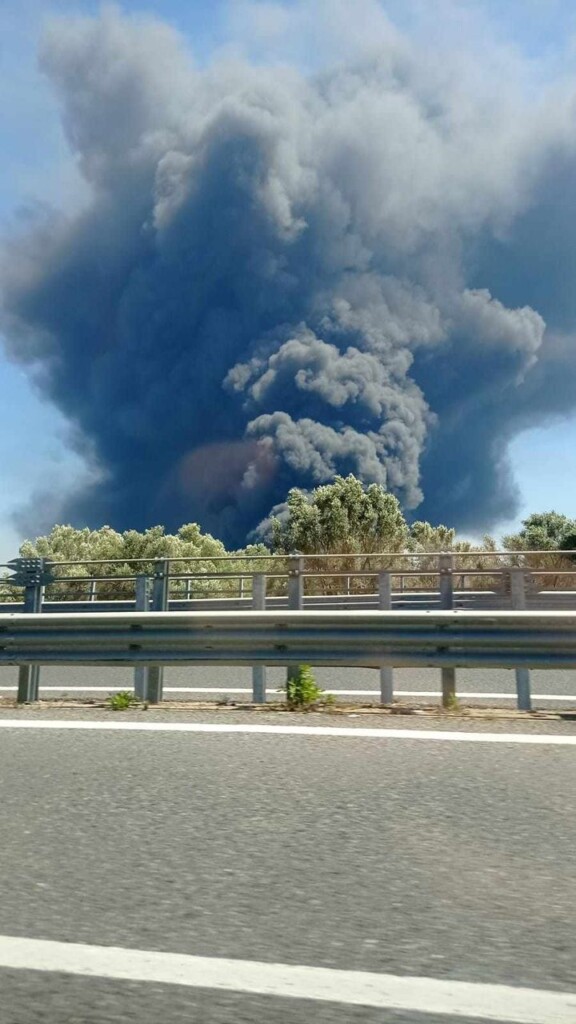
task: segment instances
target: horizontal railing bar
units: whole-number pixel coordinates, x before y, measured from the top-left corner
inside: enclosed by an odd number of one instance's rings
[[[56,576],[51,579],[47,587],[57,584],[77,584],[86,586],[92,583],[106,583],[135,582],[137,574],[129,576]],[[377,578],[380,574],[380,570],[365,569],[336,572],[310,572],[304,571],[299,575],[306,579],[368,579]],[[241,573],[200,573],[170,574],[170,581],[250,580],[254,574],[246,571]],[[423,568],[421,569],[401,570],[385,569],[393,579],[405,579],[427,577],[436,578],[442,575],[438,569]],[[454,576],[481,577],[503,577],[510,569],[506,567],[481,569],[466,569],[454,568],[452,572]],[[537,577],[576,577],[576,568],[572,570],[548,570],[528,569],[524,570]],[[289,573],[265,573],[267,579],[283,580],[289,578]],[[13,587],[24,587],[23,583],[15,583],[10,579],[0,580],[0,586]],[[60,565],[64,563],[54,563]]]
[[[48,599],[43,604],[44,611],[54,615],[53,609],[59,608],[63,612],[96,612],[102,605],[107,606],[99,610],[113,613],[122,606],[126,612],[133,611],[134,598],[122,598],[72,599]],[[335,610],[347,610],[336,606],[344,604],[352,605],[349,610],[363,610],[356,605],[373,604],[378,608],[379,595],[373,591],[364,593],[314,594],[304,595],[304,609],[309,610],[319,610],[331,608]],[[169,605],[187,605],[182,611],[209,610],[216,605],[233,603],[237,607],[223,610],[251,610],[251,592],[243,597],[219,592],[189,598],[177,594],[170,597]],[[453,591],[455,603],[473,612],[475,603],[481,603],[487,611],[508,610],[509,600],[506,596],[490,590],[458,590]],[[392,601],[396,611],[408,604],[416,611],[423,605],[440,605],[440,595],[435,589],[392,592]],[[554,610],[550,607],[539,608],[529,606],[536,602],[554,606],[559,603],[573,603],[576,612],[576,591],[550,591],[542,590],[527,597],[529,611]],[[272,595],[267,598],[269,611],[286,604],[287,594]],[[4,606],[4,614],[15,614],[22,608],[22,601],[9,602],[0,600],[0,607]],[[196,609],[199,604],[204,607]],[[488,599],[491,603],[486,607]]]
[[[119,582],[134,582],[137,575],[127,576],[115,576],[111,575],[99,577],[92,576],[82,577],[77,576],[61,577],[53,577],[47,585],[49,587],[57,583],[80,584],[84,586],[91,583],[106,582],[106,583]]]
[[[56,651],[48,649],[38,650],[0,651],[0,665],[39,664],[65,665],[69,664],[122,666],[139,664],[160,666],[196,664],[213,664],[247,666],[258,664],[282,666],[288,663],[322,665],[329,667],[348,666],[352,667],[379,668],[382,664],[394,667],[519,668],[567,669],[576,667],[576,649],[573,653],[532,652],[529,656],[516,652],[472,650],[467,652],[418,650],[393,650],[387,649],[367,651],[362,647],[334,653],[321,649],[289,647],[281,650],[247,648],[233,653],[227,650],[188,650],[167,652],[163,649],[144,651],[139,650],[109,651],[95,649]]]
[[[242,573],[228,573],[207,573],[170,575],[170,581],[175,581],[179,580],[184,581],[188,580],[193,581],[228,579],[233,580],[245,579],[250,581],[255,574],[246,572]],[[277,574],[265,573],[267,579],[288,579],[288,573]]]
[[[137,574],[130,576],[92,576],[80,577],[76,576],[62,577],[53,577],[47,586],[59,583],[77,583],[85,585],[94,582],[108,583],[119,582],[135,582]],[[170,581],[217,580],[228,580],[251,579],[254,574],[250,573],[201,573],[197,574],[180,574],[176,575],[170,574]],[[267,579],[287,579],[289,574],[272,574],[266,573]],[[13,584],[9,581],[4,581],[6,585],[19,586],[24,584]]]
[[[30,625],[33,621],[38,628],[54,628],[54,622],[76,624],[83,629],[92,624],[145,625],[153,621],[157,624],[164,623],[171,629],[177,623],[199,624],[204,620],[207,625],[230,622],[245,623],[269,623],[274,621],[307,624],[312,622],[339,623],[367,621],[380,625],[387,620],[405,624],[411,621],[446,623],[457,621],[462,624],[491,621],[495,623],[526,623],[527,627],[537,622],[570,623],[576,630],[576,612],[539,610],[535,611],[511,610],[494,611],[489,609],[451,611],[447,610],[431,611],[404,610],[394,611],[329,609],[266,611],[248,609],[235,611],[174,611],[140,612],[136,611],[92,612],[72,612],[52,613],[50,617],[17,612],[0,614],[0,628],[7,628],[13,624]]]
[[[179,649],[231,647],[237,648],[271,645],[277,648],[296,643],[303,648],[317,646],[326,642],[326,633],[277,632],[253,633],[249,636],[232,631],[214,636],[202,631],[195,634],[177,634],[170,636],[153,632],[140,634],[132,639],[120,634],[54,634],[47,640],[45,636],[21,633],[0,638],[0,649],[9,650],[25,646],[31,652],[40,647],[44,649],[68,649],[95,646],[117,649],[131,648],[144,650],[162,644],[167,653]],[[342,635],[337,639],[330,639],[330,647],[334,653],[361,642],[365,649],[383,646],[436,648],[444,645],[465,650],[475,644],[481,644],[484,649],[514,648],[521,652],[528,648],[556,650],[560,648],[576,652],[576,641],[569,631],[565,635],[551,634],[488,634],[480,632],[467,635],[433,632],[428,635],[419,633],[400,635],[393,633],[372,634],[356,630],[348,636]]]
[[[574,630],[576,643],[576,611],[552,610],[528,610],[514,613],[506,610],[478,610],[465,608],[446,613],[440,609],[417,608],[382,611],[375,609],[350,609],[310,608],[295,612],[282,608],[253,613],[249,608],[137,613],[131,611],[75,612],[60,611],[40,616],[20,612],[0,614],[0,643],[6,635],[23,633],[31,635],[55,634],[59,631],[66,635],[81,632],[89,634],[105,631],[111,635],[122,633],[137,636],[154,633],[160,635],[193,635],[194,631],[201,630],[215,636],[237,632],[240,636],[250,631],[267,632],[277,629],[290,633],[298,631],[308,634],[315,632],[331,635],[337,630],[339,634],[364,632],[385,635],[395,631],[404,637],[419,629],[425,635],[447,632],[461,631],[463,636],[479,631],[501,634],[512,631],[520,636],[552,632],[571,635]],[[525,616],[518,621],[508,617],[515,614]],[[452,614],[453,619],[439,617]]]
[[[305,578],[372,578],[380,576],[380,570],[355,570],[336,572],[313,573],[304,571],[300,575]],[[470,569],[453,568],[451,571],[454,576],[502,576],[510,572],[509,567],[500,567],[502,568]],[[420,577],[437,577],[441,575],[440,569],[424,569],[400,570],[389,569],[385,570],[393,579],[399,577],[403,578]],[[533,576],[576,576],[576,566],[574,570],[549,570],[525,569]],[[197,578],[193,576],[188,578]]]
[[[278,559],[287,560],[290,556],[269,554],[263,555],[236,555],[231,554],[216,556],[207,555],[187,556],[150,556],[134,557],[130,556],[125,558],[109,559],[53,560],[56,565],[72,565],[123,564],[140,563],[160,564],[166,562],[205,562],[210,563],[218,561],[242,561],[247,562]],[[47,561],[51,560],[47,555]]]
[[[0,614],[0,665],[155,665],[159,666],[205,664],[234,665],[287,665],[300,664],[367,667],[519,668],[576,668],[576,613],[560,611],[432,611],[252,610],[208,612],[162,612],[16,613]]]
[[[147,613],[143,622],[128,613],[110,613],[82,614],[70,617],[56,613],[48,617],[26,616],[0,616],[1,620],[13,620],[0,625],[0,648],[5,649],[25,646],[31,651],[42,645],[52,648],[90,646],[113,648],[147,648],[161,643],[167,654],[179,647],[272,647],[329,645],[334,653],[361,642],[365,647],[416,646],[466,648],[479,643],[486,648],[516,647],[521,652],[528,648],[576,649],[575,616],[570,613],[548,613],[554,620],[546,621],[525,612],[515,613],[525,618],[510,622],[504,613],[498,621],[491,612],[482,622],[464,612],[452,612],[453,619],[439,618],[447,613],[419,613],[417,620],[410,612],[346,613],[339,623],[335,623],[337,613],[307,611],[294,613],[262,613],[269,617],[263,621],[261,614],[215,612],[207,619],[203,613],[169,613],[171,621],[158,622],[164,618],[160,613]]]

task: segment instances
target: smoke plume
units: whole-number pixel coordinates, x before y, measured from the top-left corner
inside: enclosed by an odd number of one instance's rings
[[[163,24],[109,10],[96,18],[58,20],[47,32],[39,59],[61,102],[63,124],[90,196],[80,211],[40,211],[7,245],[2,266],[3,328],[9,355],[23,364],[72,425],[76,444],[99,473],[96,483],[68,497],[59,518],[125,528],[195,520],[230,543],[241,543],[292,485],[311,487],[348,472],[391,489],[407,509],[469,529],[486,527],[513,514],[518,499],[505,453],[515,433],[576,407],[575,296],[576,141],[573,84],[563,81],[534,92],[503,59],[465,74],[462,60],[429,51],[393,29],[371,0],[365,0],[382,32],[314,73],[227,56],[197,69],[178,35]]]

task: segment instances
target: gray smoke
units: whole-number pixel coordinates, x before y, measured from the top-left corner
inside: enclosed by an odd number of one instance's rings
[[[461,62],[440,59],[391,31],[368,51],[315,74],[228,59],[198,71],[172,29],[107,11],[96,19],[59,20],[47,34],[39,59],[61,101],[64,128],[90,193],[86,205],[74,213],[42,211],[9,243],[2,266],[4,332],[10,356],[26,366],[73,426],[77,445],[98,469],[98,483],[68,498],[59,518],[123,528],[196,520],[231,543],[241,542],[293,484],[309,488],[348,471],[393,490],[407,509],[469,529],[484,528],[513,513],[518,500],[505,453],[517,431],[576,407],[574,251],[576,160],[572,88],[544,88],[539,103],[504,76],[463,75]]]

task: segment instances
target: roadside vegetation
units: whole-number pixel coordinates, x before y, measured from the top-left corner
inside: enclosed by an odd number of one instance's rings
[[[127,710],[135,705],[139,703],[134,693],[129,691],[120,691],[108,696],[106,703],[114,711]]]
[[[396,497],[377,484],[366,487],[351,474],[307,492],[295,488],[262,526],[262,541],[229,552],[220,540],[203,532],[197,522],[184,525],[171,535],[160,524],[141,532],[134,530],[119,532],[109,526],[78,529],[70,525],[56,525],[49,534],[22,543],[19,555],[27,558],[44,557],[54,564],[57,581],[47,588],[46,600],[134,600],[134,575],[153,575],[164,559],[170,559],[170,598],[179,599],[251,596],[251,575],[260,572],[285,577],[295,553],[306,558],[307,594],[363,593],[375,590],[375,573],[393,568],[402,589],[429,589],[435,587],[438,551],[453,554],[457,586],[472,589],[492,588],[496,580],[488,574],[503,563],[494,554],[500,545],[489,535],[477,543],[459,538],[452,527],[420,521],[408,522]],[[501,546],[507,550],[506,565],[518,565],[547,574],[539,579],[541,587],[574,587],[576,583],[576,555],[550,552],[576,550],[576,520],[552,511],[532,514],[523,521],[520,532],[502,538]],[[2,600],[20,601],[22,591],[6,583],[2,588]],[[285,593],[286,578],[268,579],[269,595]],[[556,575],[574,570],[574,576]]]
[[[314,675],[310,666],[306,665],[299,665],[294,671],[288,673],[286,685],[286,697],[287,703],[291,710],[302,710],[311,709],[320,705],[329,705],[334,703],[335,699],[333,695],[327,693],[317,685]]]

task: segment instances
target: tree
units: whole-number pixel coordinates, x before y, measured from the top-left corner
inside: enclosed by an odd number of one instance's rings
[[[285,517],[272,517],[272,544],[274,552],[285,553],[296,551],[306,554],[337,553],[357,554],[381,551],[401,551],[407,541],[408,531],[398,500],[379,485],[373,484],[366,488],[352,474],[345,478],[337,476],[332,484],[317,487],[309,494],[296,488],[289,491]]]
[[[342,584],[360,592],[374,587],[374,578],[352,574],[370,572],[371,566],[369,555],[375,552],[398,552],[404,549],[408,535],[407,525],[397,499],[375,483],[366,488],[352,474],[345,478],[337,476],[332,484],[320,486],[308,493],[295,488],[289,492],[284,515],[272,517],[272,548],[277,553],[288,554],[295,551],[308,555],[347,554],[347,559],[307,558],[306,571],[315,576],[307,581],[307,593],[342,592]],[[378,569],[387,568],[380,559]],[[347,577],[345,584],[341,574]]]
[[[510,550],[533,550],[537,551],[565,549],[568,536],[576,534],[576,520],[570,518],[553,510],[548,512],[534,513],[522,521],[522,528],[518,533],[503,537],[503,545]]]
[[[52,586],[48,597],[54,599],[81,599],[87,596],[86,580],[93,576],[110,577],[110,582],[105,581],[98,586],[98,598],[133,598],[134,584],[127,581],[120,581],[117,577],[129,577],[139,574],[151,575],[159,558],[184,559],[172,565],[172,575],[213,576],[218,573],[249,574],[254,571],[254,563],[250,563],[251,556],[270,553],[263,545],[251,545],[238,552],[227,552],[222,542],[207,534],[203,534],[197,523],[183,525],[175,534],[166,533],[164,526],[154,526],[142,532],[131,530],[120,533],[106,525],[97,530],[77,529],[69,525],[56,525],[48,535],[25,541],[19,549],[22,557],[44,557],[56,563],[73,563],[63,566],[61,574],[79,581],[76,585],[65,584]],[[238,587],[237,581],[207,579],[194,582],[194,596],[217,594],[232,586]],[[184,593],[183,581],[174,581],[171,594]],[[234,555],[242,555],[242,561],[232,560]],[[89,561],[98,563],[102,564],[84,564]]]
[[[410,526],[408,546],[410,551],[419,552],[446,552],[454,550],[456,539],[456,531],[443,525],[433,526],[425,521],[416,521]]]
[[[572,552],[576,552],[576,530],[569,528],[563,537],[559,546],[564,551],[571,553],[569,557],[572,561],[576,561],[576,555]]]
[[[536,572],[540,570],[544,575],[536,576],[539,586],[546,588],[553,588],[560,586],[568,588],[574,586],[574,578],[566,575],[553,576],[552,573],[568,573],[573,567],[574,556],[546,553],[561,550],[569,551],[576,548],[576,521],[553,510],[532,514],[522,521],[522,528],[518,533],[503,537],[503,544],[509,551],[526,552],[534,551],[543,553],[519,555],[516,562]]]
[[[463,588],[466,584],[473,589],[481,589],[485,581],[473,575],[474,570],[484,572],[494,567],[495,563],[490,554],[496,550],[496,541],[488,536],[484,536],[481,546],[466,540],[458,540],[455,529],[442,525],[434,526],[427,522],[417,521],[411,525],[408,546],[408,550],[420,556],[411,561],[411,568],[424,573],[435,573],[438,567],[436,553],[443,552],[454,554],[453,564],[454,570],[461,570],[460,584]],[[433,588],[436,584],[435,577],[419,576],[413,580],[413,586]],[[457,559],[458,554],[466,554],[466,558]]]

